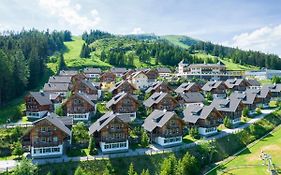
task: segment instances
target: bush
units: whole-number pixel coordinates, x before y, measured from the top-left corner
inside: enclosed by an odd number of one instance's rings
[[[249,108],[247,107],[243,109],[242,114],[244,117],[248,117],[249,112]]]
[[[232,128],[232,124],[230,118],[227,116],[225,117],[223,122],[225,127],[228,128]]]
[[[262,113],[261,110],[261,108],[256,108],[256,112],[258,115]]]
[[[197,139],[201,138],[200,137],[199,133],[198,128],[194,127],[191,127],[189,130],[189,134],[192,138]]]

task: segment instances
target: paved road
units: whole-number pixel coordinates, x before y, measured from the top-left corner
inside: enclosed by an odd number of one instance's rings
[[[115,158],[120,157],[128,157],[142,155],[160,154],[161,153],[177,151],[195,146],[204,142],[224,137],[227,135],[240,131],[247,127],[251,124],[256,122],[263,118],[268,114],[274,111],[274,110],[270,109],[272,110],[262,110],[262,114],[261,114],[250,120],[246,123],[245,124],[233,129],[225,129],[220,132],[216,135],[206,138],[207,139],[197,141],[193,143],[184,144],[170,148],[165,148],[155,145],[151,145],[150,148],[144,148],[133,150],[130,149],[128,152],[123,153],[109,154],[104,154],[106,155],[101,154],[93,156],[81,157],[67,157],[65,154],[64,156],[59,158],[39,159],[35,159],[34,158],[33,163],[40,165],[50,163],[56,163],[74,161],[72,162],[83,161],[101,159]],[[0,172],[6,171],[7,167],[9,169],[16,167],[16,166],[18,162],[14,160],[4,160],[0,161]]]

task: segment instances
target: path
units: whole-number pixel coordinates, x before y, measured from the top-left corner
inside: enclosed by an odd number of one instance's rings
[[[170,148],[166,148],[160,147],[156,145],[151,145],[151,147],[149,148],[142,148],[134,150],[131,150],[131,149],[127,152],[123,153],[109,154],[102,154],[93,156],[77,157],[68,157],[65,155],[61,157],[57,158],[39,159],[35,159],[34,158],[33,163],[40,165],[46,164],[49,163],[55,163],[68,162],[70,161],[74,162],[91,160],[104,159],[122,157],[129,157],[143,155],[147,155],[158,154],[162,153],[173,152],[192,147],[208,141],[221,138],[233,133],[239,132],[240,131],[252,124],[260,120],[266,116],[268,114],[269,114],[275,110],[272,109],[270,110],[262,110],[262,114],[261,114],[250,120],[246,123],[245,124],[233,129],[226,129],[222,130],[219,134],[209,137],[204,140],[200,140],[192,143],[184,144]],[[14,160],[0,160],[0,172],[6,171],[7,167],[9,169],[16,167],[16,166],[18,162]]]

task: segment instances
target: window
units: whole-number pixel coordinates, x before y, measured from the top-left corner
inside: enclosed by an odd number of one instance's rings
[[[58,137],[53,137],[53,141],[56,142],[58,141]]]

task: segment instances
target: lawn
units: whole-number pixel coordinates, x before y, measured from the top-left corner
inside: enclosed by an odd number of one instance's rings
[[[189,48],[189,46],[179,41],[182,37],[183,36],[177,35],[166,35],[161,37],[167,40],[173,44],[180,47],[187,49]]]
[[[227,70],[257,70],[258,68],[254,66],[247,65],[243,65],[237,64],[225,59],[222,60],[221,58],[220,61],[222,61],[226,66]]]
[[[222,174],[229,174],[238,175],[242,174],[253,175],[260,174],[258,175],[268,174],[266,166],[262,166],[262,162],[259,156],[260,156],[261,151],[263,151],[268,154],[271,155],[273,163],[280,169],[281,167],[281,161],[280,157],[281,153],[281,129],[280,127],[277,131],[265,138],[252,147],[248,149],[243,152],[236,158],[228,163],[218,170],[212,172],[210,175]],[[221,170],[223,169],[228,172],[224,173]],[[250,167],[242,167],[244,166],[252,166]],[[227,171],[227,169],[231,170]]]

